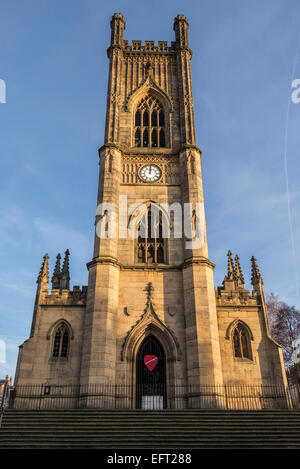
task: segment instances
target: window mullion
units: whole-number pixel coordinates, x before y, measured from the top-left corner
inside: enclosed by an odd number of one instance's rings
[[[63,336],[63,332],[61,328],[60,339],[59,348],[59,352],[58,356],[61,357],[62,349]]]
[[[240,345],[241,357],[244,358],[242,338],[242,332],[240,329],[239,334],[239,341]]]

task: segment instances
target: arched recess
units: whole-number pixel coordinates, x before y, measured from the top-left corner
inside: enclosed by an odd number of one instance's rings
[[[158,146],[164,148],[169,148],[171,143],[171,114],[174,108],[172,99],[157,85],[151,77],[147,77],[145,81],[129,95],[124,108],[131,114],[131,147],[152,147],[157,148]],[[144,138],[141,134],[141,129],[144,128],[139,126],[145,123],[139,120],[140,116],[136,116],[136,111],[140,102],[148,96],[154,98],[161,104],[163,119],[163,123],[156,121],[155,128],[157,133],[154,137],[151,131],[151,127],[147,127],[147,135],[146,142],[144,142]],[[136,132],[139,132],[140,138],[143,143],[142,145],[138,145],[138,140]],[[162,125],[161,132],[160,131],[160,125]],[[159,116],[156,117],[159,121]],[[139,128],[136,129],[136,124]]]
[[[158,263],[169,264],[168,241],[170,235],[170,231],[171,225],[170,214],[165,208],[154,201],[149,200],[142,203],[136,205],[132,213],[130,214],[127,228],[131,234],[131,237],[136,240],[135,245],[135,250],[134,254],[135,262],[139,262],[138,259],[138,252],[139,239],[136,238],[136,234],[140,225],[145,219],[148,215],[152,206],[154,211],[154,216],[156,212],[157,221],[160,226],[158,228],[158,238],[160,238],[157,243],[163,252],[162,256],[164,258],[153,263]]]
[[[162,90],[154,81],[151,77],[147,77],[147,79],[131,93],[127,99],[125,108],[128,112],[132,113],[135,108],[137,103],[148,93],[152,94],[153,96],[158,98],[162,104],[165,110],[169,113],[173,112],[174,108],[173,102],[171,97]]]
[[[143,217],[147,212],[151,206],[152,205],[159,211],[161,211],[165,223],[169,226],[171,224],[169,212],[163,206],[152,200],[148,200],[141,203],[137,203],[135,206],[134,210],[132,212],[129,217],[128,224],[128,229],[133,231],[135,227],[138,222],[140,222]]]
[[[182,354],[178,341],[173,331],[164,324],[155,313],[153,306],[152,301],[148,300],[145,311],[139,320],[127,334],[123,343],[121,350],[121,360],[126,362],[128,381],[134,388],[136,384],[136,359],[138,351],[144,339],[151,335],[157,339],[161,345],[164,351],[166,359],[166,375],[167,385],[174,383],[175,377],[175,371],[174,366],[175,362],[181,360]]]
[[[151,301],[147,306],[145,311],[141,318],[127,334],[123,343],[121,353],[121,361],[127,360],[127,362],[135,361],[136,353],[142,341],[150,334],[154,335],[160,342],[166,354],[167,361],[172,361],[181,360],[182,354],[179,344],[173,332],[159,319],[154,310]]]
[[[253,360],[253,353],[251,344],[251,340],[253,340],[253,336],[250,328],[244,321],[237,319],[231,323],[227,332],[228,337],[231,339],[232,346],[233,356],[238,359],[242,359]]]
[[[167,404],[166,368],[166,358],[164,349],[157,338],[157,337],[152,334],[148,334],[142,342],[138,350],[136,358],[136,408],[166,408]]]
[[[53,324],[48,330],[47,339],[50,340],[50,357],[53,359],[67,359],[70,353],[70,340],[74,338],[73,331],[71,326],[68,321],[64,320],[65,319],[60,319]]]
[[[70,339],[72,339],[73,341],[74,336],[73,329],[70,323],[65,319],[62,318],[58,320],[53,324],[51,326],[48,330],[47,335],[47,340],[50,340],[52,335],[53,335],[53,332],[57,330],[60,326],[64,324],[68,328]]]
[[[227,328],[225,338],[229,340],[232,339],[232,334],[237,325],[240,324],[244,327],[245,327],[248,333],[251,340],[253,341],[254,339],[252,332],[250,328],[243,320],[239,319],[235,319],[235,320],[231,322]]]

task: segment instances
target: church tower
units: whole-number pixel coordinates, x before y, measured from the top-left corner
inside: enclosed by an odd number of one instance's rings
[[[165,42],[146,41],[145,46],[134,40],[130,46],[124,39],[125,21],[121,14],[114,14],[111,23],[111,43],[107,53],[110,61],[105,138],[105,143],[99,150],[100,168],[98,204],[103,204],[95,224],[100,223],[107,203],[116,207],[116,231],[122,236],[119,222],[125,215],[125,237],[100,238],[96,232],[93,260],[88,264],[89,278],[83,359],[87,365],[81,371],[82,382],[132,382],[136,355],[141,344],[149,335],[158,338],[166,354],[166,378],[169,383],[209,384],[222,383],[221,363],[213,275],[213,265],[208,258],[206,232],[201,247],[187,250],[184,237],[175,238],[172,231],[171,212],[167,207],[160,214],[171,226],[170,238],[145,236],[131,239],[126,231],[131,219],[137,216],[150,223],[151,206],[168,207],[190,205],[192,211],[203,202],[201,167],[201,152],[196,145],[190,61],[192,57],[188,36],[188,22],[185,16],[179,14],[174,20],[175,41],[170,46]],[[150,282],[153,293],[153,318],[158,324],[150,322],[141,329],[146,301],[145,288]],[[136,210],[126,217],[125,213],[131,204],[136,204]],[[149,211],[141,217],[140,210]],[[123,199],[126,206],[120,206]]]
[[[22,384],[128,385],[134,406],[143,407],[147,393],[143,385],[151,385],[150,393],[162,396],[164,408],[171,388],[175,386],[189,386],[236,384],[286,384],[281,348],[270,336],[262,280],[256,260],[252,258],[252,293],[246,289],[239,257],[228,252],[228,270],[222,286],[215,290],[213,276],[214,265],[208,255],[201,168],[201,150],[196,146],[191,70],[190,64],[192,56],[188,37],[189,24],[185,15],[178,15],[174,21],[175,41],[171,43],[133,40],[130,44],[124,38],[125,20],[122,14],[116,12],[111,19],[111,41],[108,49],[109,71],[104,145],[99,150],[100,165],[93,258],[88,264],[88,287],[70,289],[69,250],[66,251],[62,268],[58,254],[52,278],[52,290],[48,292],[48,271],[49,255],[45,256],[39,278],[30,339],[21,345],[15,381]]]

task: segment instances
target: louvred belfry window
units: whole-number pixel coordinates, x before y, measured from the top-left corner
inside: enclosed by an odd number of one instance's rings
[[[153,147],[151,148],[165,147],[165,117],[163,108],[158,99],[151,95],[147,95],[141,100],[136,109],[134,121],[134,145],[137,147]]]

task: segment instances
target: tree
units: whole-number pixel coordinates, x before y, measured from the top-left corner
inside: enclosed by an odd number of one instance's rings
[[[272,292],[267,296],[266,306],[267,305],[268,318],[271,331],[272,332],[274,328],[276,321],[277,313],[279,306],[280,301],[279,300],[279,296]]]
[[[291,366],[293,362],[292,356],[293,352],[293,341],[298,338],[300,334],[300,313],[294,306],[290,306],[279,300],[278,296],[271,292],[267,297],[267,301],[266,301],[269,320],[272,337],[282,346],[284,359],[287,366]]]

